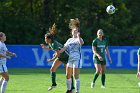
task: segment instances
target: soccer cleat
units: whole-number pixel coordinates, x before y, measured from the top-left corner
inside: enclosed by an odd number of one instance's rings
[[[91,84],[91,88],[94,88],[95,84],[95,83],[92,82]]]
[[[75,87],[72,87],[71,89],[72,93],[74,93],[75,89]]]
[[[72,91],[71,90],[67,90],[66,93],[72,93]]]
[[[104,84],[103,86],[102,84],[101,88],[105,88]]]
[[[53,85],[49,87],[48,90],[49,91],[57,87],[55,86],[57,85]]]

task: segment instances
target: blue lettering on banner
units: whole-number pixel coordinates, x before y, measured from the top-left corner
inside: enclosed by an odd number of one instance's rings
[[[47,58],[48,59],[52,58],[53,52],[54,51],[46,50],[42,49],[39,45],[9,45],[7,46],[9,50],[10,51],[15,52],[17,55],[17,57],[12,57],[12,59],[7,59],[7,66],[10,68],[43,68],[50,68],[52,64],[52,62],[47,62]],[[110,64],[107,56],[106,55],[106,59],[107,65],[106,63],[107,68],[136,68],[137,66],[137,51],[139,47],[140,46],[109,46],[109,51],[113,62],[114,63]],[[82,55],[83,68],[94,68],[93,56],[92,47],[90,46],[84,46],[82,47],[82,51],[81,55]],[[63,67],[62,65],[59,67]]]

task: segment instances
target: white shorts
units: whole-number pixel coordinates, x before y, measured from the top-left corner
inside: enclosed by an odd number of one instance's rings
[[[0,73],[8,72],[6,64],[0,64]]]
[[[82,61],[80,60],[68,60],[67,67],[74,68],[82,68]]]

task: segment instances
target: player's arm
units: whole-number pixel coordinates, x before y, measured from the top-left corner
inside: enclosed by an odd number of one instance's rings
[[[64,52],[67,48],[65,45],[64,47],[59,50],[58,53],[59,54]]]
[[[138,55],[138,72],[140,72],[140,55]]]
[[[54,54],[53,53],[53,58],[51,59],[46,60],[49,62],[55,61],[54,60],[59,57],[59,50],[56,50]]]
[[[138,55],[138,62],[137,73],[137,77],[140,78],[140,55]]]
[[[97,56],[100,61],[103,61],[103,58],[97,53],[96,48],[95,46],[92,46],[92,50],[95,55]]]
[[[40,44],[43,49],[47,50],[51,50],[53,49],[49,48],[43,44]]]
[[[0,54],[0,58],[6,58],[10,59],[11,57],[10,56],[6,56],[2,54]]]
[[[80,32],[78,32],[77,35],[80,45],[83,45],[84,43],[83,39],[80,37]]]
[[[16,54],[12,52],[8,51],[6,51],[6,54],[9,56],[16,56]]]
[[[110,61],[111,64],[112,62],[112,61],[109,50],[108,51],[108,46],[107,48],[106,46],[105,51]]]

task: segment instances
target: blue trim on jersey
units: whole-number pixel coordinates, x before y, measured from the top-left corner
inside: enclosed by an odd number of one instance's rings
[[[5,72],[3,65],[2,66],[3,72]]]
[[[81,50],[80,52],[81,47],[79,47],[79,51],[80,57],[78,64],[78,68],[81,68]]]

